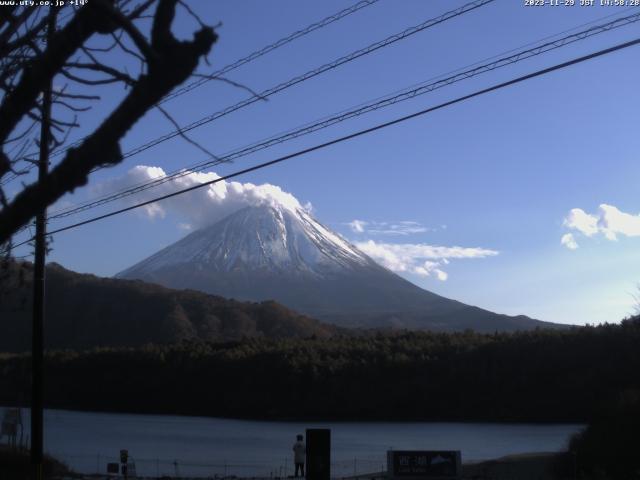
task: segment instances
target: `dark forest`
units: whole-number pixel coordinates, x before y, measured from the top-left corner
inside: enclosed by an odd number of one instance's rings
[[[279,419],[459,420],[474,421],[587,422],[620,403],[640,396],[640,348],[640,321],[631,318],[617,325],[513,333],[479,334],[470,331],[452,334],[421,332],[379,332],[329,338],[279,339],[256,338],[224,343],[189,342],[167,345],[149,345],[139,348],[100,348],[84,351],[50,351],[46,358],[46,398],[48,407],[57,408]],[[26,403],[29,397],[29,355],[5,354],[0,361],[0,402],[4,404]]]

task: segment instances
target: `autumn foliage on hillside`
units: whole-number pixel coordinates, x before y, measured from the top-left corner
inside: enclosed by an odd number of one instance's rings
[[[278,338],[317,336],[323,338],[331,335],[338,330],[293,311],[275,302],[242,302],[188,290],[174,290],[150,283],[98,277],[69,271],[56,264],[50,264],[47,270],[45,341],[47,348],[66,348],[83,349],[101,346],[139,346],[149,343],[163,344],[184,341],[221,341],[260,336]],[[10,272],[5,275],[0,292],[0,351],[11,352],[27,351],[30,347],[31,312],[30,307],[32,278],[31,264],[13,264],[9,266]]]

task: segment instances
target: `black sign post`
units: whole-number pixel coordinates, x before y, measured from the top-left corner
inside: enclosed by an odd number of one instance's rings
[[[331,448],[330,433],[330,429],[306,429],[306,447],[307,451],[306,456],[306,480],[330,480],[330,452]]]
[[[460,451],[388,451],[387,456],[387,470],[389,480],[442,480],[457,479],[461,477],[461,455]]]

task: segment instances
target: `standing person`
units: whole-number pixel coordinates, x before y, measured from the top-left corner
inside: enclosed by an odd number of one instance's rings
[[[295,477],[305,477],[304,466],[306,454],[306,446],[303,440],[303,435],[297,434],[296,441],[293,446],[295,469]]]

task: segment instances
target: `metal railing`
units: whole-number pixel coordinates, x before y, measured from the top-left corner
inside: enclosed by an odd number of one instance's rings
[[[177,479],[214,479],[218,480],[247,479],[261,479],[280,480],[293,478],[294,470],[291,458],[276,459],[272,462],[235,459],[217,459],[209,461],[202,461],[195,459],[139,458],[130,454],[129,463],[135,465],[136,477],[128,476],[129,480],[162,478]],[[331,462],[331,477],[343,479],[358,477],[364,479],[373,479],[378,480],[386,476],[386,464],[383,456],[363,456],[347,459],[343,458]],[[114,455],[94,454],[55,453],[51,455],[68,465],[70,469],[80,474],[89,475],[96,479],[108,478],[117,479],[117,475],[107,475],[107,467],[109,463],[120,463],[120,458]]]

